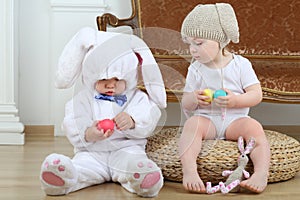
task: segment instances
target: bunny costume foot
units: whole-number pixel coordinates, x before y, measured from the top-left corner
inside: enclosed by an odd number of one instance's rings
[[[158,182],[160,181],[161,177],[161,176],[160,172],[156,171],[155,172],[151,172],[146,174],[142,179],[140,186],[141,189],[148,189],[152,187]],[[137,165],[138,168],[142,170],[144,167],[149,169],[153,169],[154,165],[152,162],[148,162],[147,164],[142,162],[139,162]],[[141,177],[141,173],[139,172],[137,172],[132,176],[136,179],[140,179]],[[145,171],[147,172],[148,170],[146,169]]]
[[[63,155],[57,154],[52,154],[48,156],[47,156],[44,161],[41,167],[40,179],[42,184],[42,188],[45,192],[46,194],[51,195],[60,195],[64,194],[69,193],[68,189],[72,187],[72,186],[76,184],[78,176],[70,158],[67,157]]]
[[[127,163],[126,171],[125,173],[117,169],[113,174],[113,181],[120,182],[123,187],[129,191],[143,197],[153,197],[157,195],[163,185],[163,178],[162,173],[159,167],[151,160],[146,157],[142,158],[137,158],[136,161],[130,162]],[[117,166],[120,167],[119,160]],[[123,164],[127,161],[123,160]]]
[[[163,177],[160,170],[154,163],[150,162],[146,163],[140,162],[137,165],[138,171],[132,174],[127,183],[121,185],[123,186],[123,187],[132,192],[135,193],[140,196],[145,197],[152,197],[157,196],[158,192],[159,192],[163,185]],[[151,170],[151,172],[148,171]]]

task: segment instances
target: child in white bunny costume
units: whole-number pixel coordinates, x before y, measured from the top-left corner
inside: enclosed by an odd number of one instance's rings
[[[92,185],[99,184],[109,181],[119,182],[128,191],[143,197],[152,197],[158,194],[163,185],[163,179],[161,171],[157,165],[147,157],[145,150],[146,138],[152,135],[161,115],[161,108],[166,108],[166,95],[164,85],[160,71],[147,45],[140,39],[133,35],[97,31],[91,28],[82,28],[71,40],[66,46],[60,58],[55,84],[59,88],[67,88],[72,86],[81,73],[84,88],[70,101],[66,104],[63,127],[69,140],[74,147],[75,155],[72,159],[61,154],[52,154],[46,157],[42,164],[40,176],[43,191],[49,195],[63,195]],[[127,85],[118,92],[126,98],[121,104],[111,100],[102,100],[99,93],[95,88],[99,80],[113,80],[115,84],[121,81]],[[106,118],[115,119],[115,130],[104,132],[96,127],[96,122]],[[142,76],[148,95],[137,88],[138,67],[141,67]],[[118,85],[108,86],[103,87],[112,87],[111,91],[118,89]]]

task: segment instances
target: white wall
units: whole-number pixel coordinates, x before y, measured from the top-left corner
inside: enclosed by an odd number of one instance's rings
[[[51,124],[50,119],[50,82],[51,78],[50,73],[50,56],[49,58],[50,43],[49,39],[50,35],[49,17],[50,11],[49,2],[46,0],[41,1],[31,0],[25,0],[27,1],[20,0],[19,3],[19,67],[19,101],[20,117],[24,124]]]
[[[19,85],[19,98],[20,116],[24,125],[49,125],[56,124],[55,133],[60,134],[60,124],[62,120],[64,112],[64,105],[67,100],[71,98],[73,89],[61,90],[54,89],[53,81],[58,58],[64,46],[73,35],[81,28],[85,26],[96,27],[96,16],[112,11],[117,15],[121,17],[126,17],[130,16],[130,11],[128,7],[128,14],[123,13],[117,14],[117,10],[112,6],[106,5],[106,0],[27,0],[25,1],[20,1],[20,11],[19,26],[20,34],[19,38],[20,51],[19,60],[20,66]],[[122,0],[119,5],[124,4],[125,8],[129,6],[129,2]],[[115,0],[108,2],[115,3]]]
[[[84,26],[96,27],[96,16],[100,15],[105,12],[110,12],[120,17],[125,18],[131,16],[130,0],[25,0],[27,1],[19,0],[19,69],[19,81],[18,104],[21,121],[26,125],[49,125],[56,124],[55,130],[57,135],[61,134],[59,125],[62,120],[65,102],[72,96],[73,89],[63,90],[58,90],[54,88],[53,83],[54,74],[58,57],[67,41],[71,38],[78,29]],[[252,110],[251,115],[259,120],[266,125],[300,125],[299,115],[300,109],[300,105],[277,105],[264,103]],[[167,109],[167,125],[177,125],[182,124],[182,117],[179,104],[171,103]]]

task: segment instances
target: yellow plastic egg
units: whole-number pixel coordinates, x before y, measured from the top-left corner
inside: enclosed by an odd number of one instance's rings
[[[207,102],[211,102],[213,99],[213,94],[214,92],[210,89],[204,89],[203,93],[204,95],[209,97],[209,99],[204,100]]]

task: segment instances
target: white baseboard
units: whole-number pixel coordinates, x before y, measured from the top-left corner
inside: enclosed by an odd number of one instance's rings
[[[23,133],[0,133],[0,145],[24,145],[25,143],[25,134]]]
[[[25,140],[24,125],[21,123],[17,121],[10,121],[8,122],[0,122],[0,145],[23,145],[25,144]]]

